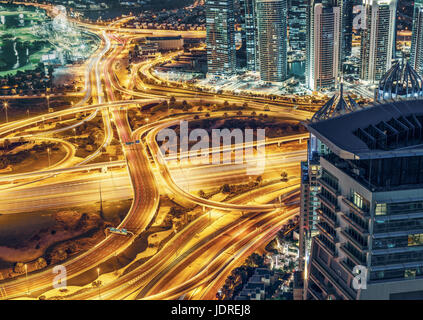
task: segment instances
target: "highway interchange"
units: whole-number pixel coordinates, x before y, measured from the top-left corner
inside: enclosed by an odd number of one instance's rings
[[[181,119],[194,120],[192,114],[169,117],[164,115],[148,120],[146,124],[134,130],[128,120],[128,110],[166,101],[172,96],[179,102],[184,100],[191,104],[222,104],[226,101],[240,105],[248,101],[248,108],[263,112],[265,105],[268,115],[303,121],[311,116],[311,112],[295,109],[292,103],[247,97],[195,92],[187,88],[166,88],[162,80],[156,86],[142,81],[144,77],[157,79],[151,71],[156,64],[176,54],[165,55],[132,66],[129,76],[115,66],[127,52],[131,39],[152,33],[147,30],[120,29],[120,19],[107,26],[89,25],[74,21],[81,27],[96,33],[102,40],[101,46],[86,64],[84,92],[80,101],[70,108],[0,125],[0,139],[29,138],[24,129],[47,120],[58,121],[61,117],[85,113],[84,119],[66,127],[29,135],[35,139],[54,139],[53,134],[70,130],[90,121],[98,115],[102,116],[104,135],[102,145],[85,158],[74,162],[75,146],[64,138],[59,141],[69,149],[65,160],[41,171],[18,174],[0,175],[1,214],[24,213],[36,209],[48,209],[81,205],[98,201],[98,187],[101,183],[103,200],[133,199],[130,209],[119,226],[133,232],[132,236],[110,234],[91,249],[64,262],[68,280],[94,268],[130,247],[136,237],[149,228],[156,218],[162,196],[167,195],[198,207],[204,212],[180,230],[161,248],[144,263],[114,277],[102,277],[101,295],[95,290],[82,291],[66,298],[77,299],[213,299],[232,269],[242,263],[247,256],[270,241],[282,226],[299,213],[299,162],[305,159],[306,134],[269,139],[265,146],[272,146],[273,153],[266,154],[266,167],[262,177],[274,177],[284,170],[289,173],[289,181],[260,186],[224,202],[200,197],[197,191],[206,187],[212,189],[227,183],[244,183],[250,181],[242,164],[213,165],[191,164],[173,159],[164,160],[156,139],[158,132],[173,125]],[[33,274],[0,281],[0,299],[37,298],[41,293],[50,291],[55,274],[51,266]],[[123,149],[124,159],[100,163],[94,161],[114,139],[118,139]],[[176,32],[187,37],[204,36],[198,32]],[[211,118],[223,117],[223,112],[211,112]],[[175,34],[175,31],[160,31],[161,35]],[[121,85],[125,77],[129,80],[130,86]],[[206,111],[195,113],[204,117]],[[291,146],[289,150],[284,147],[286,143]]]

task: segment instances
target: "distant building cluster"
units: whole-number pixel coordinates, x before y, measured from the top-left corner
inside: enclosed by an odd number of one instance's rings
[[[339,87],[344,70],[356,72],[359,80],[366,84],[376,85],[396,62],[397,24],[404,25],[403,17],[398,18],[398,0],[310,0],[306,1],[290,0],[239,0],[241,19],[234,11],[236,7],[233,0],[206,0],[206,17],[208,68],[208,75],[228,78],[240,71],[253,71],[259,74],[261,80],[267,83],[280,83],[288,78],[288,53],[302,53],[305,57],[306,63],[304,76],[306,87],[313,91],[334,91]],[[413,13],[410,59],[409,63],[420,77],[423,73],[423,1],[416,0]],[[353,67],[351,63],[353,48],[354,34],[359,35],[360,43],[359,60]],[[238,46],[235,35],[239,30],[241,34],[242,46]],[[239,63],[240,56],[245,58],[245,64]],[[240,25],[235,23],[240,20]]]
[[[253,275],[244,286],[239,294],[235,298],[235,300],[265,300],[266,296],[266,287],[269,286],[275,282],[275,277],[268,268],[256,268]]]

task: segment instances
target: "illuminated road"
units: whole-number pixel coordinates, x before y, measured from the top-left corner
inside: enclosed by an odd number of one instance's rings
[[[266,154],[266,166],[262,178],[271,180],[277,178],[282,170],[289,170],[289,183],[275,182],[244,193],[226,202],[220,202],[202,198],[193,193],[199,190],[218,188],[225,184],[248,182],[249,178],[245,173],[245,164],[206,165],[177,163],[174,159],[164,160],[155,138],[158,132],[180,120],[160,120],[133,132],[130,127],[126,107],[143,106],[168,100],[171,95],[191,103],[222,103],[227,100],[231,104],[248,102],[248,108],[264,111],[264,103],[268,104],[268,115],[276,114],[291,119],[303,120],[311,116],[311,112],[292,109],[293,103],[278,101],[270,102],[265,98],[222,95],[204,92],[197,93],[185,88],[168,88],[158,85],[147,85],[138,78],[138,70],[148,78],[155,78],[151,71],[153,66],[177,53],[166,55],[133,67],[131,75],[140,91],[126,89],[121,85],[113,67],[132,37],[141,35],[167,35],[182,34],[187,37],[204,37],[204,32],[187,32],[160,30],[138,30],[118,28],[118,21],[108,26],[89,25],[76,22],[80,25],[96,32],[103,41],[101,47],[86,66],[84,95],[80,102],[71,108],[5,124],[0,127],[0,136],[4,138],[37,123],[83,112],[91,112],[86,118],[66,127],[36,134],[40,138],[74,128],[92,119],[101,111],[104,127],[104,139],[100,147],[77,165],[85,166],[101,154],[103,149],[111,143],[115,131],[124,151],[126,166],[106,173],[98,172],[99,167],[90,167],[96,171],[88,174],[80,173],[67,162],[76,154],[73,144],[65,143],[71,149],[65,162],[59,164],[57,168],[21,175],[5,177],[4,181],[35,179],[33,184],[20,185],[14,189],[0,189],[2,213],[22,212],[52,208],[66,207],[98,202],[101,197],[104,201],[134,198],[132,206],[119,227],[128,229],[137,236],[152,222],[159,207],[160,195],[166,191],[182,200],[203,206],[204,214],[180,230],[167,244],[145,263],[119,278],[104,285],[102,296],[107,299],[159,299],[174,299],[189,293],[195,298],[209,297],[231,269],[242,261],[249,254],[272,239],[281,226],[298,213],[298,206],[291,203],[297,201],[299,180],[295,173],[299,172],[299,162],[305,158],[304,144],[299,143],[297,149]],[[65,262],[68,280],[94,267],[126,249],[132,242],[134,238],[111,234],[104,240],[86,252]],[[23,297],[27,290],[31,292],[49,289],[55,276],[49,268],[44,271],[24,277],[0,282],[0,290],[3,298]],[[306,139],[307,135],[302,134],[292,137],[283,137],[265,142],[269,145]],[[73,298],[94,299],[98,293],[90,291]],[[136,98],[119,100],[117,92]],[[211,117],[220,117],[224,114],[216,112]],[[276,200],[285,196],[287,202]],[[247,148],[247,144],[235,148]],[[138,138],[140,143],[132,144]],[[188,154],[180,154],[181,159]],[[211,149],[207,153],[217,152]]]

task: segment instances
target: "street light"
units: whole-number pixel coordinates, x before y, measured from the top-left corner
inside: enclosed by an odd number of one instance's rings
[[[49,95],[46,95],[48,109],[48,113],[50,109],[49,96]]]
[[[48,158],[48,165],[49,163],[48,167],[52,166],[51,165],[50,156],[50,148],[47,148]]]
[[[99,293],[98,298],[99,296],[99,300],[101,300],[101,293],[99,278],[100,272],[100,268],[97,268],[97,284],[99,289]]]
[[[7,101],[4,101],[3,103],[3,107],[5,111],[6,118],[6,122],[8,122],[8,112],[7,112],[9,105]]]
[[[74,136],[74,143],[76,143],[76,128],[73,128]]]
[[[27,264],[24,265],[25,269],[26,276],[27,288],[27,295],[29,295],[29,290],[28,275],[28,271]]]

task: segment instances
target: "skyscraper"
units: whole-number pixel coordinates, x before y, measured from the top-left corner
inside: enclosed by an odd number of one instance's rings
[[[340,7],[333,6],[329,4],[317,3],[312,2],[309,9],[308,30],[306,76],[307,85],[311,90],[330,89],[336,87],[338,82],[338,75],[340,66],[339,62],[340,56],[341,26],[341,12]]]
[[[307,24],[306,26],[307,18],[307,0],[289,0],[288,20],[289,30],[289,46],[291,50],[306,51],[306,40]]]
[[[236,53],[235,40],[234,17],[234,4],[233,0],[206,0],[206,25],[207,33],[206,42],[207,46],[208,74],[217,75],[229,76],[235,73],[236,69]]]
[[[266,82],[280,82],[285,80],[287,76],[287,61],[286,57],[287,49],[287,0],[256,0],[257,29],[259,50],[258,56],[259,58],[259,67],[261,79]]]
[[[306,263],[309,257],[311,242],[311,238],[318,234],[319,230],[317,226],[319,219],[318,211],[320,207],[320,202],[317,196],[321,189],[318,179],[321,175],[321,168],[319,158],[320,154],[325,153],[325,146],[311,133],[308,142],[308,160],[301,163],[301,200],[300,205],[299,262],[299,270],[307,272]],[[352,112],[360,108],[353,99],[349,96],[345,100],[342,83],[341,85],[340,92],[332,97],[313,117],[311,121],[316,122]]]
[[[423,75],[423,0],[415,0],[414,5],[412,32],[411,57],[411,65],[416,71],[419,75]]]
[[[341,15],[342,13],[341,22],[341,60],[339,61],[344,62],[346,59],[346,57],[350,56],[352,51],[352,45],[353,23],[353,12],[354,0],[340,0],[341,6]],[[343,66],[340,65],[341,71]]]
[[[321,204],[318,210],[319,218],[319,235],[313,238],[306,287],[306,299],[423,299],[423,136],[421,130],[423,123],[422,100],[408,100],[378,105],[322,121],[310,122],[306,125],[310,132],[322,146],[320,156],[321,175],[318,180],[321,190],[318,196]]]
[[[244,27],[245,31],[246,52],[247,66],[247,70],[254,71],[258,69],[257,62],[257,32],[256,21],[255,4],[255,0],[243,0],[244,12],[244,20],[245,22]]]
[[[360,75],[361,79],[373,83],[381,79],[381,78],[391,66],[395,36],[396,0],[364,0],[363,3],[365,9],[366,19],[365,27],[361,28],[361,58]]]

